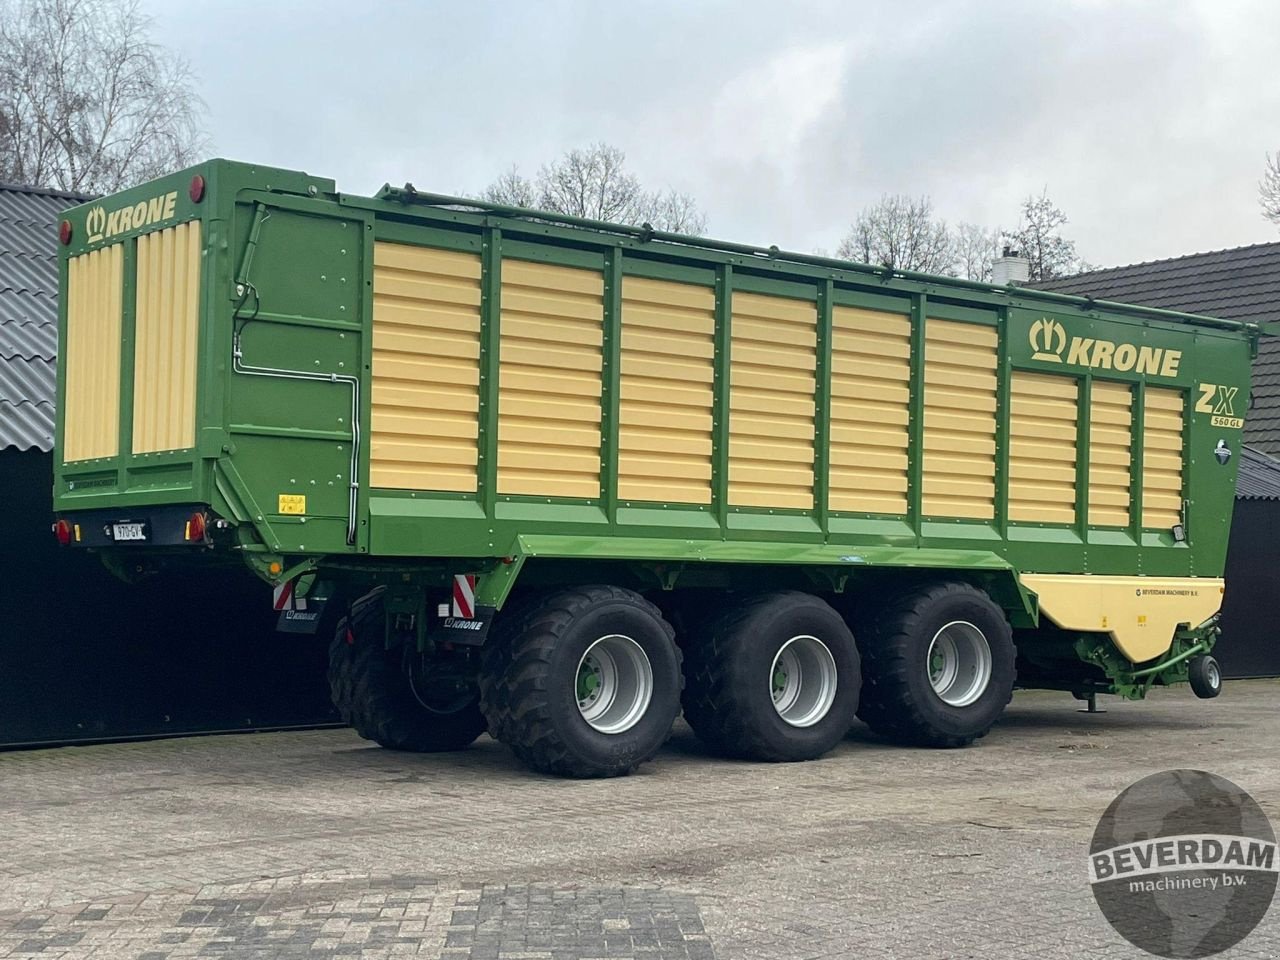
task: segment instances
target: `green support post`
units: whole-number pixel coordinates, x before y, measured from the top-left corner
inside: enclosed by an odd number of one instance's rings
[[[911,308],[910,407],[908,429],[908,507],[907,520],[913,530],[917,545],[921,542],[923,534],[923,485],[925,381],[924,376],[926,353],[927,295],[922,292],[911,297]]]
[[[716,284],[713,408],[712,481],[712,495],[715,514],[720,527],[721,538],[727,536],[729,507],[729,475],[730,375],[733,266],[726,264],[717,271]]]
[[[817,347],[815,413],[814,505],[816,518],[825,540],[829,533],[830,428],[832,387],[833,302],[834,284],[829,280],[819,285],[817,293]]]
[[[499,377],[501,310],[502,231],[497,228],[485,229],[481,250],[481,322],[478,451],[479,474],[478,481],[480,501],[484,514],[492,525],[496,514],[497,490],[499,415]]]
[[[619,420],[622,328],[622,259],[618,251],[612,250],[605,254],[603,298],[604,302],[603,321],[601,422],[601,494],[609,524],[616,524],[618,504],[619,441],[621,428]]]

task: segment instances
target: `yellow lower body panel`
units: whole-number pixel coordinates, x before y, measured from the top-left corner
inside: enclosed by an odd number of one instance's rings
[[[1119,650],[1133,663],[1148,661],[1168,652],[1179,625],[1197,626],[1212,617],[1221,607],[1224,581],[1220,578],[1182,578],[1041,574],[1023,574],[1020,578],[1023,584],[1038,595],[1041,612],[1059,627],[1069,630],[1109,633]]]

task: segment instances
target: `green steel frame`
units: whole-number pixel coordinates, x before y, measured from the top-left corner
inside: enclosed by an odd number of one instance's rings
[[[621,564],[669,587],[740,583],[763,570],[799,572],[834,589],[910,568],[950,571],[982,581],[1025,626],[1036,623],[1035,601],[1017,582],[1017,572],[1141,573],[1172,576],[1221,574],[1238,458],[1223,466],[1210,453],[1219,438],[1237,450],[1241,433],[1196,410],[1196,383],[1228,384],[1247,397],[1249,364],[1260,330],[1249,324],[920,274],[518,209],[388,186],[372,199],[337,193],[332,180],[216,159],[156,182],[66,212],[74,232],[60,259],[62,303],[66,305],[67,259],[88,249],[84,218],[96,207],[114,208],[177,189],[177,221],[201,218],[204,243],[196,446],[174,453],[55,465],[55,508],[66,516],[170,504],[202,504],[233,524],[232,548],[268,581],[315,569],[376,580],[409,576],[440,584],[453,572],[481,572],[480,600],[499,605],[518,577],[537,567],[567,576],[584,565]],[[369,489],[369,462],[373,249],[378,239],[474,252],[482,258],[478,484],[475,495]],[[496,488],[501,273],[504,257],[599,269],[605,281],[600,496],[574,501],[499,495]],[[1038,317],[1051,317],[1080,335],[1183,351],[1176,377],[1107,371],[1134,388],[1132,525],[1124,531],[1087,526],[1088,470],[1077,468],[1075,524],[1015,524],[1007,517],[1011,372],[1061,370],[1033,357],[1026,331]],[[616,496],[621,288],[625,276],[655,277],[708,285],[716,294],[711,506],[704,507],[622,501]],[[815,509],[807,511],[734,507],[728,503],[728,400],[733,290],[807,298],[818,305]],[[911,317],[912,340],[907,513],[903,516],[840,513],[827,508],[832,310],[842,303],[892,310]],[[980,522],[922,515],[924,320],[932,316],[988,324],[1000,329],[995,520]],[[1146,380],[1186,391],[1186,542],[1141,526],[1142,416]],[[121,236],[125,245],[125,316],[120,419],[122,450],[129,450],[134,231]],[[249,366],[348,377],[361,397],[352,422],[350,392],[334,380],[245,377],[232,364],[233,341]],[[1080,369],[1079,464],[1088,464],[1088,401],[1096,370]],[[277,511],[277,496],[303,493],[311,506],[302,518]],[[199,204],[187,197],[187,183],[198,173],[208,186]],[[354,538],[347,539],[347,494],[355,488]],[[357,442],[356,476],[347,468]]]

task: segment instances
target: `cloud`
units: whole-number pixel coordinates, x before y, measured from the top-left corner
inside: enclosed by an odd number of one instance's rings
[[[355,10],[339,0],[265,6],[240,0],[202,8],[198,31],[187,14],[153,0],[157,40],[189,56],[201,78],[219,153],[335,176],[346,191],[369,192],[387,180],[448,192],[479,188],[514,162],[529,172],[568,148],[603,139],[624,148],[634,169],[650,187],[672,186],[699,198],[716,236],[801,249],[834,248],[859,209],[886,193],[930,194],[943,217],[1012,227],[1021,198],[1044,189],[1072,218],[1068,229],[1086,258],[1104,265],[1278,238],[1258,214],[1255,197],[1264,151],[1280,149],[1280,87],[1270,77],[1280,49],[1280,5],[1252,2],[928,2],[886,4],[715,2],[691,4],[662,0],[610,6],[566,0],[534,4],[388,3]]]

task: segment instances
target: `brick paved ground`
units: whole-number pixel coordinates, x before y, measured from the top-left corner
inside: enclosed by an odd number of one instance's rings
[[[1003,723],[979,747],[948,753],[888,747],[859,729],[827,760],[798,766],[753,765],[709,758],[684,727],[641,774],[618,781],[572,783],[525,772],[504,748],[487,740],[460,755],[418,756],[383,752],[345,731],[236,736],[0,754],[0,958],[181,958],[448,957],[457,960],[584,960],[594,958],[794,960],[823,957],[1139,957],[1105,925],[1086,886],[1084,853],[1097,818],[1121,787],[1152,772],[1179,766],[1209,769],[1246,787],[1280,826],[1280,682],[1232,683],[1217,702],[1197,702],[1185,691],[1160,691],[1146,704],[1107,703],[1108,714],[1086,717],[1065,695],[1019,694]],[[1280,955],[1278,907],[1229,958]]]

